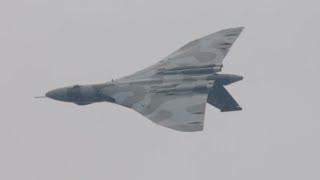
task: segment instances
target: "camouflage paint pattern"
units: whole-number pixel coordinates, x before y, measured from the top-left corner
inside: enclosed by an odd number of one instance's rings
[[[243,28],[241,27],[223,30],[193,41],[187,44],[156,64],[134,74],[103,84],[75,86],[56,89],[48,92],[45,96],[61,101],[72,102],[80,105],[84,105],[99,102],[109,102],[121,105],[135,110],[157,124],[176,130],[189,132],[203,130],[206,102],[212,105],[223,111],[228,111],[241,110],[238,104],[226,90],[223,86],[242,80],[242,76],[222,74],[219,74],[222,68],[222,62],[227,53],[234,42],[240,34]]]

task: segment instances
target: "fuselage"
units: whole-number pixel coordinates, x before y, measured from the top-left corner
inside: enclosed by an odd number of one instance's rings
[[[173,76],[169,79],[158,78],[148,79],[130,80],[122,79],[100,84],[84,85],[77,85],[55,89],[50,91],[46,93],[46,96],[59,101],[70,102],[80,105],[85,105],[97,102],[116,102],[126,106],[130,106],[126,101],[134,102],[139,95],[145,93],[151,92],[155,93],[160,92],[164,92],[172,94],[177,93],[182,93],[185,91],[207,90],[212,87],[207,85],[211,82],[222,85],[228,85],[243,79],[243,77],[237,75],[227,74],[209,74],[211,75],[191,76],[187,78],[179,76]],[[184,84],[191,84],[189,85],[179,86],[183,83]]]

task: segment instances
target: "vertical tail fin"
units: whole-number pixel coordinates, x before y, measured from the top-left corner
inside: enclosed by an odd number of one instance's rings
[[[234,111],[242,110],[242,109],[232,96],[229,93],[222,85],[214,85],[214,86],[210,91],[208,97],[207,102],[213,106],[214,106],[220,110],[221,112]]]

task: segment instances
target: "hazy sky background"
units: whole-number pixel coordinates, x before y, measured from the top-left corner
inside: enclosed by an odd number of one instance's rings
[[[320,3],[316,0],[293,1],[289,0],[246,0],[238,1],[222,0],[188,1],[182,0],[1,0],[0,5],[0,80],[1,84],[0,117],[0,179],[9,180],[104,180],[108,179],[153,180],[214,180],[259,180],[282,179],[299,180],[304,179],[319,180],[320,154],[319,72],[320,30]],[[210,106],[207,107],[204,132],[188,133],[178,132],[156,125],[139,114],[126,108],[106,103],[102,103],[85,106],[63,103],[47,99],[41,100],[32,99],[35,95],[43,95],[47,90],[68,85],[105,82],[134,72],[155,63],[189,41],[222,29],[236,26],[246,26],[245,30],[235,44],[225,60],[223,72],[243,75],[245,80],[226,87],[245,110],[238,112],[222,113]]]

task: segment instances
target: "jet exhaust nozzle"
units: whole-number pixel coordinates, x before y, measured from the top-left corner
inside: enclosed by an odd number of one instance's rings
[[[228,85],[234,83],[238,81],[243,80],[243,77],[238,75],[228,74],[215,74],[209,77],[210,80],[215,80],[218,84],[223,85]]]

